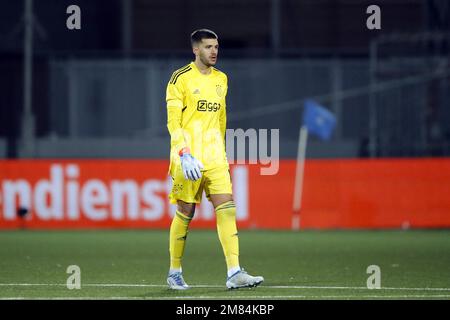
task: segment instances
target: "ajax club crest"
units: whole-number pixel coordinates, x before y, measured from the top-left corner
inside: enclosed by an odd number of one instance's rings
[[[222,97],[223,93],[223,90],[221,85],[219,84],[217,85],[216,86],[216,92],[219,97]]]

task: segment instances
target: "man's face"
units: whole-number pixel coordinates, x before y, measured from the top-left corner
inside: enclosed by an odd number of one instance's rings
[[[208,67],[213,66],[215,65],[217,61],[218,51],[218,40],[216,39],[203,39],[201,42],[196,45],[193,49],[194,53],[200,60],[204,65]]]

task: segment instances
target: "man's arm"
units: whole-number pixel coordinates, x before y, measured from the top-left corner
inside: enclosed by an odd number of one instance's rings
[[[225,144],[226,130],[226,124],[227,120],[226,109],[226,96],[228,88],[227,81],[227,77],[225,83],[226,85],[224,93],[225,95],[224,102],[225,100],[225,105],[221,108],[220,113],[219,119],[220,127],[220,131],[222,135],[224,142]]]
[[[171,144],[177,152],[188,146],[184,136],[184,133],[182,127],[182,119],[183,97],[183,89],[179,80],[178,84],[173,84],[169,83],[167,87],[166,97],[167,107],[167,125],[171,138]]]
[[[184,131],[182,127],[182,119],[183,97],[184,93],[181,81],[178,81],[178,84],[169,83],[167,89],[166,97],[167,105],[167,117],[168,115],[167,125],[171,138],[171,145],[179,155],[182,169],[185,179],[196,181],[202,177],[201,169],[203,169],[203,164],[190,154],[190,150],[185,138]]]
[[[220,131],[222,135],[223,139],[225,139],[226,129],[226,123],[227,119],[226,112],[226,108],[224,105],[222,109],[221,107],[219,120],[220,126]]]

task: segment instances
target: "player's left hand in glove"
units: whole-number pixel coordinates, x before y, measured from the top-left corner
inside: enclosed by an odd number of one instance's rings
[[[205,168],[204,167],[202,163],[190,154],[190,152],[189,148],[184,148],[180,150],[179,154],[181,162],[182,169],[185,179],[189,179],[190,180],[195,181],[201,178],[202,176],[201,169]]]

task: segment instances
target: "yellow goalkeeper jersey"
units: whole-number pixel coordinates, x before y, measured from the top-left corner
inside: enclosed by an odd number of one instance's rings
[[[206,75],[201,73],[193,61],[191,63],[175,71],[172,75],[167,86],[166,97],[168,121],[167,125],[171,138],[171,158],[170,169],[171,175],[174,165],[180,164],[178,152],[184,147],[188,147],[194,157],[202,162],[205,170],[221,166],[228,165],[225,150],[226,108],[227,80],[226,74],[212,67],[210,74]]]

